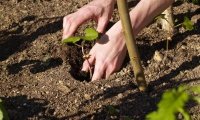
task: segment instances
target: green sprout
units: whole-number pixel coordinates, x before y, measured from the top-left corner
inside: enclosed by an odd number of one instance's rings
[[[184,21],[181,23],[176,25],[175,27],[177,27],[182,26],[185,30],[190,31],[194,29],[195,27],[194,28],[194,23],[186,16],[184,16]]]
[[[84,60],[86,60],[88,62],[89,66],[90,78],[92,77],[92,73],[91,66],[88,60],[90,57],[91,56],[87,53],[85,53],[84,46],[86,41],[90,42],[95,40],[99,37],[99,33],[93,28],[86,28],[84,31],[85,35],[83,36],[72,36],[67,38],[62,41],[62,43],[66,44],[69,43],[73,44],[81,48],[82,48],[82,52]],[[77,42],[81,41],[82,39],[81,45],[77,44]]]
[[[0,120],[9,120],[8,114],[5,109],[3,103],[3,102],[0,98]]]
[[[177,113],[181,113],[185,120],[191,120],[190,114],[185,110],[185,106],[188,101],[191,100],[195,101],[198,103],[200,103],[200,86],[196,86],[191,88],[185,86],[181,86],[176,89],[174,89],[167,91],[162,95],[162,99],[161,100],[158,104],[158,110],[150,113],[146,117],[147,120],[176,120],[176,117]],[[194,93],[195,95],[196,96],[192,96],[191,93]]]
[[[194,29],[194,25],[190,19],[188,17],[184,16],[184,23],[183,21],[182,25],[186,30],[190,30],[189,31]]]

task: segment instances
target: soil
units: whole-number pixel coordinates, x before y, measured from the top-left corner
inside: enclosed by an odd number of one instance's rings
[[[193,31],[187,31],[181,27],[177,28],[177,32],[173,37],[169,44],[169,50],[165,50],[167,37],[166,32],[159,28],[156,22],[143,29],[137,37],[138,46],[140,51],[146,79],[151,89],[148,93],[141,93],[137,88],[134,79],[134,77],[128,57],[120,71],[113,74],[107,79],[103,79],[97,82],[90,82],[84,81],[81,77],[77,77],[83,60],[79,48],[71,45],[62,47],[61,43],[62,35],[62,20],[64,16],[73,12],[89,2],[88,0],[7,0],[0,2],[0,93],[0,97],[5,103],[5,107],[9,114],[11,120],[27,120],[25,119],[35,120],[39,119],[44,120],[67,119],[71,120],[80,119],[92,119],[96,120],[111,119],[125,119],[127,116],[135,120],[140,120],[144,119],[146,114],[156,109],[156,105],[159,101],[163,92],[169,89],[182,85],[194,86],[200,84],[200,6],[189,3],[179,4],[175,4],[173,10],[177,24],[183,21],[183,16],[188,15],[196,27]],[[191,115],[193,120],[200,120],[200,105],[188,102],[187,109]],[[156,50],[166,57],[160,62],[156,61],[153,57]],[[111,22],[115,23],[119,18],[115,9]],[[95,26],[93,22],[89,22],[83,26],[78,34],[87,26]],[[92,46],[87,43],[89,49]]]

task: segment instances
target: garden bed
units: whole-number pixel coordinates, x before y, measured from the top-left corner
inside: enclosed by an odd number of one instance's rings
[[[62,31],[62,20],[64,16],[75,11],[82,6],[86,4],[90,0],[66,0],[62,1],[58,0],[22,0],[17,2],[14,0],[9,0],[5,1],[0,1],[0,91],[0,98],[5,102],[5,106],[12,120],[39,119],[92,119],[96,120],[111,119],[122,119],[129,116],[135,120],[140,120],[144,119],[145,115],[156,109],[156,105],[160,99],[163,92],[169,89],[182,85],[195,85],[200,84],[200,6],[189,3],[180,4],[176,4],[174,8],[175,19],[177,19],[180,23],[185,15],[189,16],[197,29],[188,32],[179,26],[178,31],[173,37],[169,45],[169,52],[165,50],[167,37],[166,32],[159,28],[157,24],[153,23],[142,31],[137,37],[137,41],[142,61],[143,66],[145,70],[145,76],[150,88],[149,93],[140,93],[136,86],[131,66],[127,57],[120,71],[112,75],[107,79],[103,79],[97,82],[88,82],[78,78],[73,73],[78,71],[81,66],[82,59],[80,50],[73,46],[61,47]],[[186,107],[194,120],[200,120],[200,105],[189,103]],[[156,51],[167,57],[160,62],[152,59]],[[113,15],[112,22],[116,22],[119,18],[115,11]],[[93,26],[94,22],[90,22],[80,28],[80,32],[87,26]],[[113,107],[118,112],[113,115],[110,112]]]

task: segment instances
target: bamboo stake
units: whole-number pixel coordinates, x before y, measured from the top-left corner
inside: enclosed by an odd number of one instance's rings
[[[126,0],[117,0],[118,10],[119,8],[119,13],[123,30],[125,37],[127,47],[131,63],[134,73],[136,81],[138,85],[139,90],[142,91],[146,91],[147,87],[143,70],[141,63],[139,54],[135,39],[134,39],[132,26],[131,25],[129,13],[127,4]]]

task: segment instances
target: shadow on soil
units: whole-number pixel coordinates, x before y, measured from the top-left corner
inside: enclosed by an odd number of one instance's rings
[[[178,86],[183,84],[195,82],[200,81],[200,78],[197,78],[185,80],[170,80],[173,78],[177,75],[178,75],[180,71],[183,71],[193,69],[199,65],[200,56],[194,56],[191,61],[186,61],[175,70],[172,70],[169,74],[165,75],[157,80],[154,81],[149,83],[149,89],[150,89],[148,93],[142,93],[137,90],[136,92],[132,92],[125,97],[120,100],[120,104],[111,106],[104,106],[100,109],[96,109],[96,113],[87,115],[88,116],[83,116],[88,112],[82,111],[81,112],[81,108],[88,105],[89,104],[96,101],[103,101],[109,98],[113,98],[117,96],[118,94],[122,93],[122,94],[128,90],[132,90],[136,89],[136,86],[132,83],[131,83],[127,85],[109,88],[105,90],[102,94],[98,94],[94,96],[92,100],[86,101],[83,102],[79,107],[80,107],[80,111],[77,113],[73,115],[65,117],[67,118],[65,119],[73,118],[77,116],[78,116],[83,119],[88,119],[93,118],[98,120],[103,119],[110,119],[111,116],[115,116],[115,117],[123,119],[129,116],[135,120],[141,120],[145,119],[145,115],[146,115],[157,108],[156,106],[160,99],[163,92],[167,90],[172,88],[176,88]],[[188,109],[191,108],[196,105],[195,103],[191,102],[187,105]],[[116,110],[117,108],[119,111],[118,113]],[[162,83],[167,83],[165,84]]]
[[[30,72],[34,74],[41,72],[43,72],[49,69],[54,68],[60,65],[62,65],[63,62],[61,58],[50,58],[44,61],[36,60],[24,60],[18,63],[17,63],[10,65],[7,66],[8,74],[16,74],[20,72],[22,70],[23,70],[24,67],[30,66]]]
[[[42,99],[38,99],[34,98],[32,99],[28,99],[27,96],[23,95],[23,96],[10,97],[6,98],[1,98],[4,102],[5,107],[9,115],[10,120],[26,120],[31,117],[32,118],[34,118],[34,116],[37,116],[38,119],[45,119],[54,120],[57,118],[51,117],[54,111],[53,109],[49,109],[48,106],[47,108],[48,102]],[[49,116],[44,116],[47,115]]]
[[[13,54],[23,50],[29,47],[30,43],[37,39],[40,35],[46,35],[44,34],[54,33],[62,29],[62,18],[64,17],[47,18],[43,18],[36,20],[36,16],[28,16],[19,21],[19,23],[13,23],[8,30],[0,31],[0,61],[6,60],[9,56]],[[42,26],[35,31],[29,34],[28,32],[24,33],[23,31],[26,29],[27,31],[37,24],[37,23],[47,21],[48,24]]]

